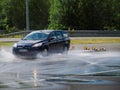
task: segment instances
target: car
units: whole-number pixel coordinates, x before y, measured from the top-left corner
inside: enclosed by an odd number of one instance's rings
[[[52,53],[67,53],[70,47],[70,38],[67,31],[61,30],[36,30],[38,31],[33,31],[27,35],[22,39],[13,45],[13,50],[12,48],[13,53],[15,56],[26,57],[35,57],[39,55],[46,56],[47,56]]]

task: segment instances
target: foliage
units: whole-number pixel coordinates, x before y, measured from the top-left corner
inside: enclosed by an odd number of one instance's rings
[[[29,0],[29,8],[30,22],[30,27],[32,30],[37,29],[43,29],[47,28],[48,24],[49,10],[50,5],[49,1],[43,0]]]
[[[5,18],[2,18],[0,21],[1,22],[6,21],[5,25],[6,24],[8,25],[7,28],[5,26],[1,27],[0,28],[1,30],[2,28],[7,30],[7,32],[14,32],[20,30],[24,30],[26,27],[26,0],[1,0],[0,2],[2,2],[0,8],[0,12],[4,11],[5,15]],[[28,0],[29,2],[28,1],[29,5],[29,12],[30,28],[33,29],[42,29],[47,28],[48,24],[49,7],[50,5],[49,6],[49,1],[46,2],[45,0]]]
[[[25,28],[25,0],[2,0],[4,1],[2,5],[3,5],[3,9],[6,17],[7,19],[7,23],[6,32],[13,32],[18,30],[19,29],[21,29]],[[12,29],[14,28],[18,28],[18,29],[14,30]]]
[[[84,29],[87,30],[94,30],[115,29],[119,29],[120,23],[117,22],[120,22],[120,11],[118,7],[120,7],[120,3],[119,0],[52,0],[52,4],[50,10],[50,23],[49,28],[61,29],[69,29],[67,28],[78,30]],[[62,26],[64,27],[61,27]]]
[[[62,26],[60,22],[61,16],[60,10],[61,10],[60,4],[59,0],[51,0],[50,3],[51,3],[50,12],[50,18],[49,19],[51,23],[49,25],[49,29],[59,29],[57,28],[61,29],[60,28],[62,29]]]
[[[7,28],[7,18],[5,14],[5,10],[4,10],[3,6],[5,2],[4,0],[0,0],[0,30],[3,30]]]
[[[120,30],[120,0],[28,0],[29,2],[29,14],[30,28],[31,30],[42,29],[54,29],[73,30]],[[26,28],[26,0],[0,0],[0,30],[5,30],[6,33],[19,31],[20,30],[25,30]]]

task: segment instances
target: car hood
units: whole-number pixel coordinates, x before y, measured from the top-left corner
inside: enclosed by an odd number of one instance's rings
[[[22,40],[20,41],[16,44],[21,45],[27,45],[25,44],[29,45],[32,45],[39,42],[42,42],[42,40],[33,40],[35,41],[31,40]]]

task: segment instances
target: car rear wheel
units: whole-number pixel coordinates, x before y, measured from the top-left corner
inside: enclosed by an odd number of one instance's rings
[[[63,50],[63,54],[67,54],[68,52],[68,47],[66,45]]]
[[[42,53],[42,56],[48,56],[48,49],[46,48],[44,49],[43,50],[41,53]]]

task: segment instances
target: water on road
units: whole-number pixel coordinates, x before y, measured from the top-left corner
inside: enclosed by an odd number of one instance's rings
[[[95,75],[101,76],[99,75],[106,76],[120,76],[120,52],[118,51],[106,51],[96,52],[92,51],[76,50],[70,50],[68,54],[67,55],[61,54],[57,54],[51,55],[47,57],[39,57],[36,59],[30,59],[32,60],[27,59],[23,59],[17,58],[11,53],[11,49],[9,48],[1,48],[0,53],[0,88],[9,88],[9,90],[18,89],[34,90],[35,87],[47,90],[56,90],[55,88],[60,88],[58,89],[57,90],[68,90],[70,89],[65,89],[65,84],[101,84],[120,83],[119,81],[117,82],[115,82],[111,80],[92,79],[85,76],[97,76]]]

